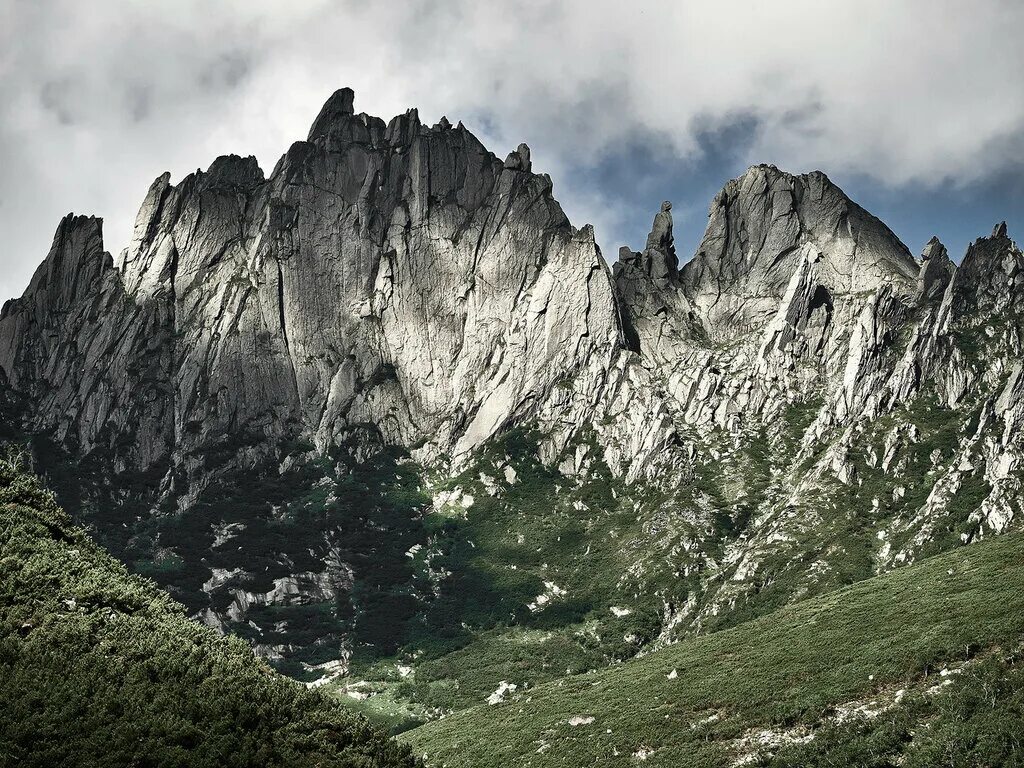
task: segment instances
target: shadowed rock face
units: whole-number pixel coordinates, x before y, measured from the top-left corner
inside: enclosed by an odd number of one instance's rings
[[[921,267],[918,279],[918,285],[915,297],[918,301],[934,301],[941,298],[957,269],[948,256],[946,248],[936,237],[932,237],[926,245],[921,255]]]
[[[8,302],[0,313],[0,365],[14,390],[31,409],[25,416],[29,430],[49,434],[73,452],[87,452],[97,446],[120,443],[127,448],[111,469],[116,472],[128,466],[146,468],[166,460],[170,451],[172,391],[171,376],[173,330],[171,308],[163,303],[137,304],[127,293],[109,254],[103,251],[100,218],[69,215],[59,224],[50,252],[36,272],[23,298]]]

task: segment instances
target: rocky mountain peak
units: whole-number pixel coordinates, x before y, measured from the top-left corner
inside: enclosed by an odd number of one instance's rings
[[[86,326],[50,329],[49,335],[75,335],[95,360],[85,364],[85,382],[51,380],[45,372],[84,365],[75,349],[49,346],[24,309],[1,329],[4,375],[50,391],[53,407],[43,402],[32,417],[40,430],[61,422],[84,451],[97,447],[83,435],[114,434],[110,420],[132,411],[137,397],[129,387],[100,386],[105,366],[145,373],[149,416],[123,447],[139,440],[132,459],[180,462],[216,443],[247,444],[248,462],[288,435],[305,435],[322,448],[347,438],[356,425],[373,425],[371,440],[410,445],[441,455],[467,451],[492,435],[514,415],[535,411],[551,392],[554,382],[615,351],[621,335],[613,291],[591,230],[574,231],[551,193],[550,179],[532,173],[529,148],[523,143],[504,164],[461,126],[424,128],[414,108],[388,122],[354,112],[352,90],[340,89],[326,101],[305,142],[295,142],[267,179],[253,157],[225,156],[173,186],[167,173],[152,183],[136,219],[133,237],[110,281],[100,281],[102,245],[98,220],[62,223],[53,249],[30,290],[47,312],[69,304]],[[96,304],[109,307],[103,317],[87,310]]]
[[[903,243],[884,224],[848,198],[823,172],[791,175],[771,165],[757,165],[727,184],[713,201],[705,234],[693,259],[681,270],[682,286],[691,304],[705,316],[714,334],[724,339],[765,323],[785,293],[791,279],[811,253],[815,264],[816,279],[831,294],[851,294],[874,290],[885,283],[901,293],[913,293],[920,266]]]
[[[936,258],[948,257],[946,248],[936,236],[932,236],[923,249],[921,257],[921,261],[927,261]]]
[[[1024,255],[1009,236],[1005,221],[994,226],[991,236],[979,238],[969,246],[956,275],[956,289],[962,312],[999,312],[1017,304],[1017,291],[1024,283]]]
[[[410,108],[404,114],[395,116],[387,125],[384,137],[385,142],[395,147],[409,147],[419,135],[422,126],[417,108]]]
[[[658,347],[673,344],[676,339],[699,337],[704,335],[693,315],[686,297],[680,289],[678,261],[674,244],[672,206],[671,201],[664,201],[656,214],[643,251],[633,251],[627,246],[621,247],[613,271],[616,289],[622,308],[625,336],[631,348],[644,355],[657,354]]]
[[[674,245],[672,207],[671,201],[664,201],[654,219],[651,231],[648,235],[644,252],[635,252],[624,245],[619,251],[619,260],[616,265],[616,275],[620,276],[622,281],[641,279],[651,281],[656,289],[666,289],[678,276],[678,261]],[[638,271],[638,275],[628,275],[629,271]]]
[[[917,301],[931,301],[941,298],[956,271],[956,266],[949,257],[945,246],[939,241],[937,237],[933,236],[924,247],[921,256],[921,267],[918,277],[918,288],[914,296]]]
[[[664,201],[661,206],[660,211],[656,214],[651,231],[647,237],[646,250],[654,250],[675,255],[673,232],[673,221],[671,213],[672,205],[671,201]]]
[[[332,126],[345,119],[354,115],[354,92],[351,88],[345,87],[336,91],[325,103],[310,129],[307,140],[311,142],[329,132]]]
[[[254,156],[241,157],[233,154],[217,157],[205,173],[205,184],[209,186],[220,184],[235,185],[245,188],[251,188],[266,181],[263,172]]]
[[[69,213],[62,220],[56,229],[50,250],[34,274],[21,301],[34,304],[39,312],[63,312],[89,294],[103,275],[113,265],[110,255],[103,250],[102,219],[94,216],[82,216]],[[13,303],[3,314],[9,314],[13,309]],[[37,319],[42,321],[46,318],[40,314]]]
[[[32,405],[22,415],[24,426],[33,432],[47,435],[57,445],[85,453],[120,435],[138,466],[148,466],[164,453],[165,401],[162,367],[166,364],[164,343],[170,333],[166,316],[161,321],[129,299],[110,255],[103,249],[101,218],[67,215],[59,225],[50,251],[21,298],[8,303],[0,319],[0,366],[14,393]],[[110,465],[106,471],[121,472],[126,464]]]
[[[506,169],[528,172],[532,172],[532,166],[530,149],[526,143],[520,143],[517,149],[508,155],[504,163]]]

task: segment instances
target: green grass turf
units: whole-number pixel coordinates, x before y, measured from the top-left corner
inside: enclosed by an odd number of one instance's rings
[[[623,766],[641,763],[645,766],[727,766],[744,753],[736,741],[757,728],[815,727],[835,705],[866,698],[896,687],[918,690],[929,684],[942,664],[960,662],[990,648],[1018,646],[1024,634],[1024,536],[1010,535],[943,554],[911,566],[799,603],[731,629],[696,637],[616,666],[538,686],[499,705],[477,707],[409,731],[402,736],[431,766]],[[572,726],[572,718],[588,720]]]

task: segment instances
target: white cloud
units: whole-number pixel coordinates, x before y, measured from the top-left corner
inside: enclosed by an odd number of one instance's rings
[[[698,152],[697,132],[749,118],[757,122],[749,159],[801,170],[817,167],[866,174],[887,185],[969,183],[1020,161],[1024,149],[1023,4],[1014,0],[864,0],[855,4],[802,0],[619,3],[607,1],[485,3],[469,1],[400,3],[260,2],[6,2],[0,11],[0,199],[0,297],[19,293],[48,246],[58,218],[69,210],[105,216],[108,248],[116,251],[126,242],[131,221],[149,181],[167,168],[177,179],[221,153],[256,154],[267,172],[291,142],[302,138],[326,96],[344,84],[356,89],[357,109],[388,117],[416,104],[425,120],[462,119],[499,155],[525,139],[534,150],[535,167],[553,174],[556,192],[577,224],[593,220],[606,243],[619,229],[628,200],[616,201],[616,190],[568,188],[558,180],[565,168],[583,166],[640,134],[657,134],[679,158]]]

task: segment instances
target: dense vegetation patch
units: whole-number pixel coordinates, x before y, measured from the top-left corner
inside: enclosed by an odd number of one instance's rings
[[[349,676],[337,685],[358,695],[372,694],[354,706],[398,731],[432,718],[482,703],[505,683],[520,689],[627,660],[657,638],[662,627],[664,603],[686,588],[687,581],[670,564],[687,557],[679,541],[696,527],[686,509],[672,497],[613,478],[596,445],[585,438],[571,446],[566,454],[583,457],[578,475],[567,475],[538,460],[538,434],[515,428],[488,444],[469,468],[432,489],[435,498],[449,501],[431,506],[422,519],[427,543],[409,560],[422,565],[435,590],[412,621],[392,625],[402,644],[392,658],[353,655]]]
[[[893,741],[885,761],[872,762],[850,751],[850,761],[829,762],[827,748],[818,755],[820,765],[892,765],[913,752],[917,765],[929,764],[924,756],[959,755],[950,765],[1011,765],[1019,739],[1020,676],[1013,651],[1024,638],[1024,538],[1010,535],[950,552],[786,608],[734,628],[691,639],[607,669],[539,686],[494,706],[477,707],[408,732],[404,737],[435,766],[520,765],[632,765],[642,758],[645,766],[727,766],[740,759],[768,759],[776,749],[759,737],[777,735],[783,743],[819,734],[838,743],[845,737],[832,731],[838,712],[871,700],[906,702],[908,722],[903,741]],[[992,680],[1007,680],[993,689]],[[960,675],[941,674],[961,668]]]
[[[132,575],[75,526],[36,479],[22,471],[13,457],[0,459],[0,702],[0,764],[26,766],[360,766],[413,766],[408,751],[328,697],[275,674],[239,639],[223,638],[185,618],[184,609],[142,576]]]
[[[872,718],[854,718],[824,728],[809,741],[785,747],[776,754],[760,756],[755,765],[764,768],[829,768],[833,766],[863,766],[873,768],[932,768],[936,766],[1017,766],[1024,763],[1024,668],[1020,651],[1009,653],[998,653],[975,664],[966,665],[926,692],[902,696],[899,702]]]

